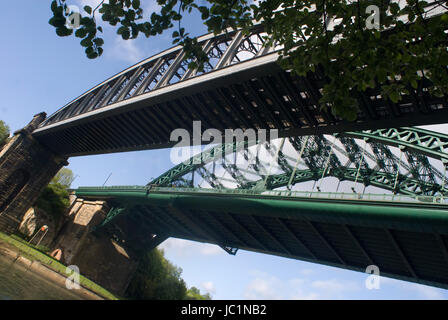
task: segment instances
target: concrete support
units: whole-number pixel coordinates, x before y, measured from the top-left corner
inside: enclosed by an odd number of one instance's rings
[[[36,140],[31,134],[46,117],[46,113],[41,113],[34,116],[33,120],[24,128],[16,132],[9,142],[0,152],[0,231],[11,233],[15,232],[18,228],[26,211],[34,204],[43,189],[51,180],[62,167],[68,164],[67,158],[61,157],[55,154]]]

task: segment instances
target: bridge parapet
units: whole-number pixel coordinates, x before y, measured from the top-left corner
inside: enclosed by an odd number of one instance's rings
[[[274,49],[264,46],[266,33],[264,33],[261,25],[256,25],[250,34],[243,36],[241,31],[228,31],[220,35],[208,34],[198,38],[198,42],[203,48],[209,59],[202,71],[188,69],[188,64],[193,61],[189,59],[184,60],[185,54],[181,46],[175,46],[151,57],[125,70],[88,91],[65,106],[49,117],[40,127],[50,126],[55,123],[87,113],[152,91],[214,71],[257,57],[267,54]]]
[[[276,190],[262,190],[262,191],[251,189],[222,189],[200,188],[172,187],[158,187],[138,186],[133,186],[88,187],[79,187],[76,192],[85,197],[112,198],[121,196],[126,197],[127,194],[134,193],[142,195],[152,193],[185,194],[202,194],[229,196],[255,196],[265,198],[292,198],[302,199],[306,198],[334,200],[339,200],[373,202],[387,202],[396,204],[400,203],[404,204],[409,203],[427,204],[443,206],[448,206],[448,197],[439,195],[437,196],[397,194],[371,194],[367,193],[363,194],[354,193],[332,192]]]

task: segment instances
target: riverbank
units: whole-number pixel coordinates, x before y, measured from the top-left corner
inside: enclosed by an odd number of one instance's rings
[[[33,248],[23,241],[20,241],[0,232],[0,255],[11,262],[25,268],[42,278],[59,286],[65,288],[66,281],[69,274],[66,273],[67,267],[58,261],[47,255]],[[100,286],[81,275],[79,276],[80,284],[80,289],[72,289],[71,291],[77,295],[82,299],[91,300],[119,300],[116,296]]]

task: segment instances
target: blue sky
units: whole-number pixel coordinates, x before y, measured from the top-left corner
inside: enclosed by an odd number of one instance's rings
[[[0,119],[5,121],[14,132],[28,123],[34,114],[44,111],[50,114],[95,85],[139,61],[171,46],[170,33],[151,39],[141,38],[135,41],[123,41],[116,36],[111,28],[105,27],[105,54],[100,58],[92,61],[86,58],[77,38],[58,38],[48,22],[51,14],[49,0],[10,1],[2,7],[0,23],[2,46],[0,53],[0,83],[2,98],[0,106]],[[230,256],[217,246],[195,243],[183,240],[170,239],[161,245],[168,259],[183,269],[183,277],[189,286],[194,286],[211,293],[214,299],[448,299],[448,294],[445,290],[382,278],[380,290],[367,290],[364,283],[368,275],[289,259],[243,251],[239,251],[236,256]],[[169,160],[169,150],[156,150],[71,158],[69,166],[77,176],[72,187],[102,185],[110,174],[112,174],[106,185],[132,185],[145,184],[172,166]],[[196,17],[189,17],[183,23],[195,36],[206,32]],[[99,4],[99,0],[70,0],[70,5]],[[145,8],[155,8],[155,1],[143,0]]]

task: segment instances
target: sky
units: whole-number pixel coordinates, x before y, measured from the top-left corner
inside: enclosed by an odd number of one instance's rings
[[[78,38],[61,38],[56,35],[53,27],[47,23],[51,15],[50,0],[25,0],[20,1],[9,1],[1,7],[0,31],[2,46],[0,53],[0,91],[2,98],[0,105],[0,118],[8,124],[12,132],[25,126],[35,114],[45,111],[49,115],[95,85],[136,63],[171,46],[170,32],[151,39],[141,38],[131,41],[122,41],[111,27],[104,27],[104,55],[98,59],[90,60],[86,58]],[[381,277],[380,289],[368,290],[365,284],[368,274],[241,250],[234,256],[229,255],[217,246],[176,239],[169,239],[160,245],[168,259],[183,270],[182,275],[188,286],[196,286],[203,292],[209,292],[214,299],[448,299],[448,291]],[[106,185],[143,185],[174,165],[169,161],[170,150],[143,151],[69,158],[69,167],[75,174],[74,187],[103,185],[109,176]],[[196,15],[184,19],[184,26],[194,35],[202,35],[207,32]],[[100,0],[68,0],[68,4],[95,6]],[[147,12],[157,7],[154,0],[141,0]]]

